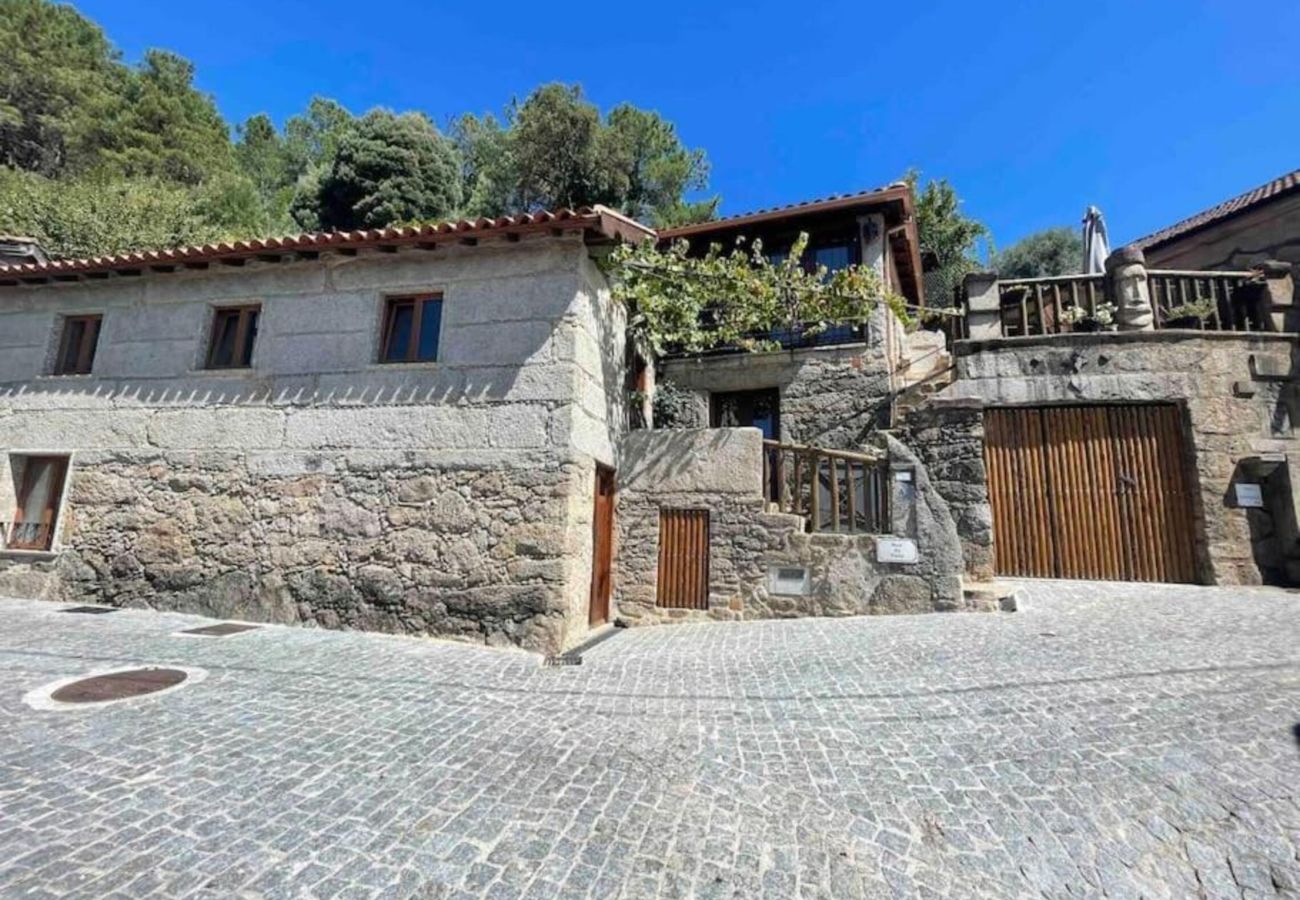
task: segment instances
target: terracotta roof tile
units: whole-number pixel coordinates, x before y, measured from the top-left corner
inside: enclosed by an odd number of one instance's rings
[[[558,227],[584,229],[612,239],[641,240],[655,237],[654,231],[630,218],[602,206],[589,208],[564,209],[490,218],[433,223],[417,226],[348,231],[314,232],[284,237],[243,240],[75,259],[50,260],[46,262],[0,265],[0,283],[14,283],[23,280],[137,269],[143,267],[249,258],[267,252],[306,252],[336,249],[365,249],[390,244],[415,244],[451,235],[479,238],[524,233]]]
[[[1157,246],[1235,215],[1300,188],[1300,170],[1296,170],[1222,203],[1137,240],[1134,245],[1146,249]]]
[[[883,187],[852,193],[836,194],[820,198],[760,209],[724,217],[706,222],[660,230],[659,235],[661,239],[669,239],[758,220],[765,220],[782,216],[820,211],[826,208],[835,208],[873,200],[888,201],[903,196],[911,197],[905,182],[896,182]]]

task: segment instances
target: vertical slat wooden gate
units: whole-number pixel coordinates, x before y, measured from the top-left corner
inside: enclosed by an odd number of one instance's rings
[[[1006,575],[1140,581],[1195,582],[1196,576],[1192,495],[1179,408],[1171,405],[1095,406],[988,409],[985,414],[985,455],[993,517],[997,572]]]
[[[662,509],[660,513],[659,560],[657,579],[657,605],[665,608],[708,609],[709,551],[709,512],[701,509]]]

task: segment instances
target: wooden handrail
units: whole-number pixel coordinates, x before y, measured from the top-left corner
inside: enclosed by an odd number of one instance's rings
[[[763,488],[766,499],[781,511],[803,516],[810,532],[860,533],[883,533],[889,531],[888,482],[888,460],[886,455],[822,448],[765,440],[763,444]]]

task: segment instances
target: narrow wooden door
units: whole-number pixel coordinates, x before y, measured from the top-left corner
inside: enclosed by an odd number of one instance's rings
[[[612,566],[615,489],[615,473],[613,469],[598,464],[596,471],[593,522],[593,562],[589,609],[589,625],[593,626],[605,623],[609,620],[612,585]]]
[[[710,530],[709,511],[702,509],[660,509],[659,551],[657,577],[656,603],[659,607],[708,610],[709,594],[709,550]]]
[[[999,574],[1108,580],[1190,582],[1196,581],[1192,492],[1180,411],[1173,405],[1094,406],[992,409],[985,413],[985,455],[994,524],[996,566]]]

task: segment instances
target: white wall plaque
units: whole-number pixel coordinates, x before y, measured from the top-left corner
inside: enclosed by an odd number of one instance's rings
[[[914,540],[903,538],[881,538],[876,541],[877,561],[885,563],[915,563],[918,559],[918,550]]]
[[[776,595],[789,595],[802,596],[810,593],[810,572],[805,566],[769,566],[769,592]]]
[[[1262,508],[1264,505],[1261,485],[1256,483],[1239,483],[1234,483],[1236,506],[1243,508]]]

